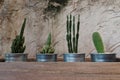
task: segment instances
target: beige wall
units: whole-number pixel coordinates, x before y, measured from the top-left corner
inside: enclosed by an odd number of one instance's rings
[[[99,31],[100,32],[105,44],[106,50],[107,51],[117,52],[117,56],[120,56],[119,50],[120,52],[120,47],[115,47],[119,45],[120,45],[120,8],[119,3],[120,5],[120,0],[70,0],[69,4],[64,8],[63,7],[62,11],[55,16],[49,17],[42,13],[44,9],[47,5],[47,1],[45,0],[3,0],[3,2],[0,2],[0,54],[3,54],[7,52],[10,52],[10,45],[16,34],[18,34],[22,23],[24,18],[27,17],[27,22],[25,30],[25,40],[26,48],[27,46],[25,53],[29,53],[29,57],[35,57],[35,55],[38,51],[39,50],[37,49],[42,47],[47,37],[48,33],[48,32],[52,32],[53,39],[53,44],[55,44],[56,53],[61,54],[67,52],[66,37],[65,39],[66,29],[66,15],[70,14],[70,13],[76,16],[79,14],[81,15],[81,25],[80,29],[79,48],[79,53],[84,52],[87,54],[91,52],[95,52],[95,50],[93,44],[91,40],[92,33],[95,31]],[[113,51],[108,49],[112,47],[115,49]]]

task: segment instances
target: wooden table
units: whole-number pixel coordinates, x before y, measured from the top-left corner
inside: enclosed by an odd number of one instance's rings
[[[5,62],[1,62],[0,65],[0,80],[120,80],[120,63],[118,62],[113,62],[109,63],[105,62],[104,63],[90,62],[78,62],[74,63],[60,62],[43,62],[45,63],[39,62],[15,62],[9,63]]]

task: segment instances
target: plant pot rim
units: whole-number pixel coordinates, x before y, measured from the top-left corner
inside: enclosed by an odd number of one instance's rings
[[[84,53],[63,53],[66,54],[86,54]]]
[[[41,53],[37,53],[36,55],[58,55],[55,53],[43,53],[45,54]]]
[[[12,53],[8,52],[10,53],[4,53],[7,54],[29,54],[27,53]]]
[[[117,54],[115,53],[110,53],[112,52],[108,53],[109,52],[105,53],[89,53],[91,54],[95,54],[102,55],[113,54]]]

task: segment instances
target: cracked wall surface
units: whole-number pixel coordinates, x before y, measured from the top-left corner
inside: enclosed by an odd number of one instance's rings
[[[48,4],[48,0],[1,0],[0,3],[0,54],[4,54],[11,51],[10,50],[11,42],[19,32],[24,18],[26,17],[27,18],[27,22],[24,35],[25,36],[25,40],[26,48],[25,52],[29,54],[29,57],[35,57],[35,55],[38,51],[38,49],[42,47],[45,42],[46,39],[49,32],[52,32],[52,38],[53,44],[55,48],[55,53],[62,54],[66,52],[67,52],[67,47],[66,40],[65,35],[66,37],[66,15],[71,14],[75,15],[77,17],[78,14],[80,14],[80,20],[81,22],[80,27],[79,48],[79,53],[86,53],[88,57],[90,52],[96,52],[92,42],[92,33],[95,31],[99,31],[102,37],[105,44],[106,51],[109,52],[109,51],[117,53],[118,58],[120,55],[119,51],[120,49],[120,22],[120,0],[70,0],[67,6],[62,9],[56,16],[50,16],[46,15],[43,13]]]

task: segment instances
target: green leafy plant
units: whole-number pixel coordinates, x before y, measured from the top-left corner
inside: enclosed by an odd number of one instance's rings
[[[43,47],[41,52],[39,52],[43,54],[48,53],[54,53],[55,49],[52,47],[51,42],[51,33],[49,33],[47,40],[44,46]]]
[[[24,33],[25,26],[26,22],[26,18],[25,18],[23,23],[22,26],[20,34],[16,36],[16,37],[13,41],[11,47],[11,52],[14,53],[23,53],[25,50],[26,46],[24,44],[25,39],[23,35]]]
[[[92,36],[93,42],[96,49],[98,53],[104,53],[104,45],[101,37],[99,33],[100,32],[94,32]]]
[[[67,32],[66,37],[68,49],[69,53],[77,53],[78,51],[78,45],[79,33],[80,21],[80,17],[78,14],[78,18],[77,25],[75,25],[75,16],[70,15],[68,16],[67,17],[67,23],[66,21],[67,25],[66,24]],[[77,29],[75,29],[75,26],[77,26]],[[75,31],[76,30],[78,31]]]

